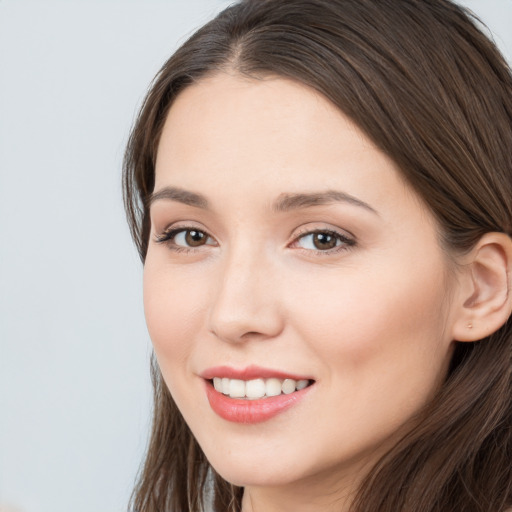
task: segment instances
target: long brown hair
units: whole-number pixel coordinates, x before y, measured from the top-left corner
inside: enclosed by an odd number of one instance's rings
[[[320,92],[356,123],[377,146],[395,161],[405,178],[430,208],[441,226],[441,242],[448,251],[468,251],[485,232],[512,233],[512,78],[510,69],[491,41],[481,32],[471,14],[448,0],[241,0],[196,32],[164,65],[152,85],[133,129],[125,155],[124,176],[125,205],[133,237],[144,262],[150,230],[147,199],[154,186],[154,165],[160,134],[168,111],[180,91],[209,74],[228,69],[257,79],[267,75],[284,77],[301,82]],[[512,505],[512,325],[510,319],[496,334],[475,343],[457,344],[448,377],[434,400],[426,405],[410,432],[373,468],[359,490],[351,508],[358,512],[501,512]],[[153,360],[154,406],[153,426],[147,454],[131,504],[135,512],[200,512],[206,499],[212,500],[215,512],[240,511],[242,491],[221,479],[209,464],[177,408]]]

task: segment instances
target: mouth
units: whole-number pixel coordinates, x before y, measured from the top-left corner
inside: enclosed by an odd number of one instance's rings
[[[207,381],[212,385],[216,391],[232,398],[247,400],[255,400],[291,394],[304,389],[312,385],[314,381],[310,379],[300,379],[298,380],[289,378],[283,379],[275,378],[268,378],[266,379],[260,378],[248,380],[236,379],[225,377],[215,377]]]
[[[300,403],[311,391],[316,381],[313,379],[260,368],[252,366],[243,370],[237,370],[227,367],[212,368],[201,375],[206,385],[206,393],[211,410],[225,420],[236,423],[252,424],[266,421]]]

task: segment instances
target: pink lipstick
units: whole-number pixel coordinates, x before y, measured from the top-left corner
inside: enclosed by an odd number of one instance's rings
[[[310,391],[314,380],[309,377],[253,366],[242,369],[237,369],[225,366],[217,366],[204,371],[201,376],[205,381],[205,387],[208,400],[213,411],[222,418],[231,422],[248,424],[262,422],[270,419],[300,402]]]

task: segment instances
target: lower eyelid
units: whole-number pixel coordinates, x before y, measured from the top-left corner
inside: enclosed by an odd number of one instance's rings
[[[317,230],[307,231],[299,234],[294,237],[293,243],[295,243],[301,239],[318,234],[327,234],[333,236],[342,243],[349,245],[355,245],[355,239],[343,233],[332,230],[326,229],[324,230],[320,229]]]
[[[178,252],[199,250],[205,246],[213,246],[217,245],[215,240],[208,232],[203,229],[200,229],[194,226],[184,227],[179,226],[179,227],[167,229],[160,234],[155,234],[155,243],[166,244],[169,248]],[[181,234],[188,231],[198,231],[204,234],[207,238],[205,244],[196,247],[179,244],[175,242],[176,237]]]

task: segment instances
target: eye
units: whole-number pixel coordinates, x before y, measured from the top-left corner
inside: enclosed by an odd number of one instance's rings
[[[175,250],[192,249],[207,245],[216,245],[215,240],[204,231],[194,228],[176,228],[166,231],[161,235],[156,237],[156,242],[161,243],[165,243],[170,246],[170,248]]]
[[[198,247],[206,244],[208,240],[208,236],[203,232],[195,229],[191,230],[188,229],[180,231],[174,235],[174,243],[177,245],[187,247]]]
[[[294,243],[294,245],[303,249],[314,251],[328,252],[339,249],[343,249],[355,245],[355,241],[340,233],[329,230],[319,230],[315,231],[309,232],[298,237]]]

